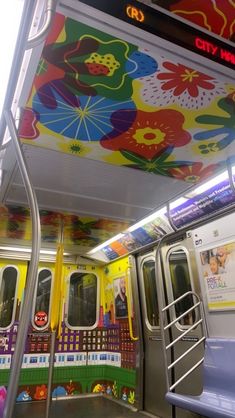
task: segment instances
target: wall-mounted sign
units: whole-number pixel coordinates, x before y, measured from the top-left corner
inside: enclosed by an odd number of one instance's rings
[[[139,8],[135,7],[134,7],[131,5],[127,5],[126,8],[126,12],[127,16],[131,18],[132,19],[137,20],[139,22],[143,22],[145,18],[144,12]]]
[[[206,215],[211,214],[235,202],[235,195],[233,191],[230,187],[229,180],[225,180],[217,185],[195,197],[188,200],[184,203],[170,211],[172,220],[175,226],[178,228],[182,227]]]
[[[40,311],[36,313],[34,317],[34,322],[37,327],[42,327],[46,325],[48,321],[48,317],[46,312],[42,311]]]
[[[235,309],[235,281],[234,277],[235,265],[235,242],[231,242],[215,247],[209,248],[200,252],[200,261],[202,274],[207,296],[209,310],[228,310]]]

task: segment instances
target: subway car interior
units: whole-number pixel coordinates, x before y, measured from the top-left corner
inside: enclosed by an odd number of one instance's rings
[[[5,76],[2,72],[0,139],[0,417],[5,418],[94,418],[112,417],[117,418],[228,418],[235,417],[235,80],[235,0],[147,0],[143,1],[71,0],[12,0],[4,3],[2,33]]]

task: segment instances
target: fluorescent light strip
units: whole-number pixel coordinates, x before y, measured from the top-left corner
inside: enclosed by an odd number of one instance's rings
[[[143,226],[152,221],[158,217],[163,215],[166,214],[168,208],[164,207],[143,219],[138,222],[127,229],[128,232],[132,232],[142,226]]]
[[[186,197],[191,198],[196,196],[210,189],[214,186],[227,179],[228,179],[228,173],[229,172],[225,171],[224,172],[210,180],[203,184],[198,187],[192,191],[188,193],[187,193]]]
[[[176,208],[180,206],[187,201],[188,201],[188,199],[184,197],[180,197],[180,198],[170,203],[170,210]]]
[[[88,254],[93,254],[102,249],[113,242],[116,241],[121,238],[126,234],[122,233],[119,233],[119,234],[113,237],[101,244],[96,247],[87,253]]]
[[[1,250],[7,251],[27,253],[31,253],[31,249],[30,248],[16,247],[11,247],[9,246],[5,247],[1,246],[0,249]],[[54,250],[41,249],[40,252],[40,254],[45,255],[56,255],[57,252]],[[69,255],[69,253],[64,253],[64,255]]]
[[[166,214],[167,210],[165,206],[164,208],[162,208],[156,212],[143,219],[130,227],[124,232],[122,233],[120,233],[112,238],[99,245],[87,253],[88,254],[93,254],[97,252],[112,243],[125,236],[125,233],[130,232],[131,232],[146,224],[147,223],[152,221],[158,217],[163,215]]]

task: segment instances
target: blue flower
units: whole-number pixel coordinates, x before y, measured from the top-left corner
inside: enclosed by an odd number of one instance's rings
[[[70,104],[54,89],[54,97],[57,103],[57,107],[48,108],[42,103],[38,94],[35,95],[33,101],[33,110],[39,113],[40,123],[42,124],[47,128],[57,133],[73,139],[78,139],[82,141],[98,141],[104,136],[113,130],[113,124],[115,117],[113,117],[114,113],[121,110],[122,112],[122,119],[117,121],[119,127],[120,133],[129,128],[132,122],[133,118],[130,118],[130,111],[132,115],[136,108],[135,104],[132,100],[122,101],[115,101],[99,96],[78,96],[78,105],[74,106],[74,102]]]
[[[128,73],[129,77],[136,79],[142,77],[148,76],[156,72],[158,68],[158,64],[155,59],[148,55],[139,51],[134,51],[127,61],[125,66],[126,70]]]

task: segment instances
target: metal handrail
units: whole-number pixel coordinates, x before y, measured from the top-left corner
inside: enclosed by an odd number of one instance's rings
[[[186,356],[205,340],[205,336],[203,336],[203,337],[187,350],[179,357],[172,363],[168,366],[168,370],[169,370],[173,367]]]
[[[32,221],[32,250],[27,279],[27,284],[22,308],[21,319],[19,324],[15,348],[14,354],[11,365],[11,369],[6,399],[5,402],[3,414],[3,418],[12,418],[16,396],[17,394],[18,384],[25,346],[31,315],[34,294],[37,278],[37,272],[40,253],[41,238],[40,217],[36,195],[29,177],[29,171],[27,165],[18,136],[13,116],[11,111],[5,111],[4,114],[7,125],[13,142],[18,163],[25,187],[31,213]]]
[[[172,385],[169,387],[169,391],[171,391],[188,376],[202,364],[204,360],[204,357],[202,358],[190,369],[183,375]]]
[[[161,309],[160,313],[163,338],[164,357],[166,369],[167,382],[168,390],[171,391],[188,376],[203,363],[204,357],[190,368],[186,373],[182,376],[172,385],[169,384],[169,379],[168,372],[171,370],[190,353],[194,351],[197,347],[205,341],[207,335],[207,331],[205,323],[205,319],[202,302],[197,294],[193,291],[189,291],[179,297]],[[179,357],[171,363],[168,364],[167,351],[171,348],[185,336],[198,326],[201,325],[202,337]],[[201,317],[185,331],[167,345],[166,344],[165,331],[170,329],[172,325],[176,324],[177,322],[195,309],[199,309]],[[191,297],[196,298],[197,302],[193,301],[194,303],[191,307],[182,314],[177,317],[166,325],[164,324],[164,320],[163,315],[170,311],[178,302],[184,299],[189,296],[193,296]]]
[[[127,302],[128,320],[130,337],[132,341],[138,341],[139,339],[139,337],[135,337],[133,333],[132,319],[131,314],[131,302],[132,298],[131,295],[131,291],[129,277],[129,271],[130,267],[128,267],[126,271],[127,290]]]
[[[47,4],[45,10],[45,20],[43,25],[39,31],[34,35],[30,38],[28,40],[26,45],[26,49],[31,49],[39,44],[44,41],[50,29],[50,27],[56,8],[57,0],[47,0]]]
[[[168,325],[164,327],[164,330],[166,330],[176,323],[180,321],[179,320],[185,317],[189,313],[196,309],[199,305],[200,307],[201,302],[198,302],[182,314],[179,316],[174,319],[176,320],[174,320],[168,324]]]
[[[196,322],[182,334],[178,337],[172,342],[165,347],[167,351],[170,347],[172,347],[173,346],[185,336],[189,333],[200,324],[201,324],[203,320],[201,319]]]
[[[17,44],[15,48],[14,55],[14,59],[12,62],[11,72],[9,80],[7,85],[6,94],[3,105],[3,109],[9,109],[11,108],[19,76],[20,71],[24,56],[25,52],[25,45],[27,41],[34,12],[36,3],[28,1],[27,0],[24,4],[20,26],[19,34],[17,40]],[[2,144],[6,129],[6,120],[3,114],[0,120],[0,147]]]

